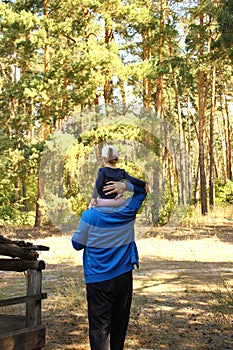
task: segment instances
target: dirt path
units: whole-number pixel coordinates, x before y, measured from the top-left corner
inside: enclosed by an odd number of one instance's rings
[[[231,292],[231,306],[233,298],[232,292],[233,260],[232,250],[233,230],[233,225],[224,225],[218,228],[214,225],[192,230],[185,229],[167,232],[157,229],[149,234],[149,238],[137,241],[141,257],[140,270],[135,271],[135,291],[134,302],[131,315],[131,322],[129,330],[131,337],[127,344],[127,349],[149,349],[158,350],[162,349],[177,350],[204,350],[211,349],[220,350],[233,349],[232,317],[226,313],[232,311],[227,308],[227,293]],[[225,312],[227,317],[223,320],[216,308],[218,303]]]
[[[210,350],[222,350],[233,349],[232,314],[233,256],[232,252],[233,232],[233,223],[226,222],[218,226],[214,224],[192,229],[182,229],[171,231],[159,229],[144,231],[137,243],[140,256],[140,269],[134,271],[134,296],[125,350]],[[48,294],[48,298],[43,304],[43,318],[47,328],[47,344],[44,350],[89,350],[88,339],[88,330],[85,301],[85,290],[83,282],[81,255],[71,249],[69,240],[65,237],[59,237],[54,234],[51,238],[46,231],[41,233],[38,242],[50,246],[50,252],[41,254],[40,258],[45,260],[47,268],[44,272],[43,288]],[[1,292],[9,290],[6,280]],[[224,310],[225,318],[220,312]],[[228,307],[230,298],[231,308]]]
[[[135,342],[128,342],[128,349],[140,349],[142,348],[158,350],[160,349],[181,350],[193,349],[198,350],[217,349],[215,350],[233,349],[233,343],[232,330],[227,326],[223,327],[213,308],[214,298],[213,292],[223,287],[222,282],[231,279],[233,270],[231,264],[227,263],[215,263],[180,261],[155,260],[147,257],[143,259],[140,272],[135,274],[135,294],[131,317],[133,321],[131,324],[132,335],[136,329],[138,337],[136,337]]]

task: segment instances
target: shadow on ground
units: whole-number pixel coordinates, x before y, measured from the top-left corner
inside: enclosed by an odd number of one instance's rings
[[[232,282],[233,278],[232,261],[215,262],[215,256],[210,256],[209,262],[182,260],[156,256],[151,257],[141,250],[140,269],[134,271],[134,295],[129,327],[125,346],[125,350],[229,350],[233,348],[232,298],[230,307],[227,298],[232,297]],[[43,273],[43,291],[48,292],[48,299],[43,302],[43,320],[47,329],[47,342],[45,350],[89,350],[88,331],[85,290],[82,267],[70,263],[52,264],[46,263],[46,269]],[[151,239],[158,241],[158,235],[166,240],[175,241],[199,239],[216,237],[222,242],[227,243],[224,247],[230,248],[233,238],[233,226],[225,224],[220,226],[216,225],[206,225],[202,227],[196,227],[191,230],[183,228],[169,232],[158,228],[147,233],[149,238],[147,245],[151,244]],[[43,232],[24,229],[15,230],[13,237],[31,240],[55,235],[59,241],[59,232],[54,228]],[[14,285],[10,280],[16,278],[13,276],[1,282],[1,297],[5,296]],[[207,248],[211,251],[211,246]]]
[[[134,295],[128,332],[125,346],[125,350],[136,350],[147,349],[160,350],[164,349],[173,350],[227,350],[233,348],[232,320],[230,315],[225,319],[221,316],[221,312],[217,312],[217,306],[214,302],[214,293],[224,287],[221,283],[224,279],[225,283],[232,281],[233,273],[231,263],[206,263],[183,261],[156,260],[148,258],[142,258],[140,269],[134,272]],[[71,350],[89,350],[88,335],[88,329],[85,296],[85,288],[83,284],[82,267],[80,266],[70,268],[70,265],[58,266],[48,265],[44,278],[44,287],[50,297],[44,304],[44,320],[47,327],[47,341],[46,350]]]
[[[191,228],[185,228],[180,227],[176,229],[172,230],[167,230],[162,227],[149,228],[146,237],[155,237],[159,236],[164,239],[173,240],[191,240],[195,239],[214,238],[218,239],[223,242],[233,243],[233,221],[226,222],[218,224],[217,222],[212,224],[207,224],[198,226],[198,225],[194,226]]]

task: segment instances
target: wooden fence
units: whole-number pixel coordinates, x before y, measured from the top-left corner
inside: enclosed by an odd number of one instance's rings
[[[20,304],[25,304],[25,315],[12,315],[0,314],[0,350],[39,350],[43,348],[45,344],[45,327],[41,321],[41,300],[47,298],[47,294],[41,292],[42,288],[42,272],[45,268],[45,263],[41,260],[34,260],[6,259],[0,259],[0,270],[5,271],[15,271],[22,272],[26,271],[26,295],[24,296],[16,297],[8,299],[0,300],[0,312],[2,307]]]

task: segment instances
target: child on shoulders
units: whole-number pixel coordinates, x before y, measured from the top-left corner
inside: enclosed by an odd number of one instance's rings
[[[108,195],[103,191],[103,187],[110,181],[119,181],[126,180],[137,186],[147,188],[147,185],[145,181],[136,178],[131,176],[123,169],[117,167],[118,157],[118,151],[116,147],[112,145],[108,145],[103,147],[101,156],[102,155],[104,162],[104,166],[98,170],[98,174],[92,196],[92,199],[89,207],[102,206],[118,206],[123,205],[124,201],[122,197],[115,199],[117,197],[117,193],[112,194]]]

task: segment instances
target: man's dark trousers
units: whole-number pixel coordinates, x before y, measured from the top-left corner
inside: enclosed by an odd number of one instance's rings
[[[124,274],[103,282],[91,283],[86,285],[87,293],[89,327],[89,333],[91,350],[123,350],[126,333],[129,319],[132,296],[132,271],[131,271]]]

